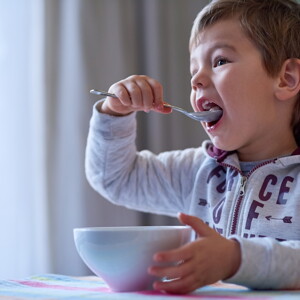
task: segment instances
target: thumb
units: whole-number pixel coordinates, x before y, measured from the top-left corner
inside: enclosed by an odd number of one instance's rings
[[[172,112],[172,108],[169,107],[164,105],[165,104],[159,104],[155,106],[154,105],[154,110],[157,112],[165,114],[168,114]],[[165,102],[163,103],[167,104],[169,103]]]
[[[178,218],[181,223],[189,226],[192,227],[199,237],[206,237],[210,236],[215,235],[218,233],[206,224],[201,219],[194,216],[188,215],[183,213],[179,213],[178,216]]]

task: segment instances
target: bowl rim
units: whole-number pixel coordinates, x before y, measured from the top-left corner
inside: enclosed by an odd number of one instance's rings
[[[164,230],[162,231],[169,230],[189,230],[193,229],[189,226],[179,225],[173,225],[175,226],[169,225],[158,226],[154,225],[156,226],[122,226],[94,227],[88,227],[74,228],[73,231],[76,232],[83,232],[87,231],[92,232],[115,232],[134,231],[151,231]]]

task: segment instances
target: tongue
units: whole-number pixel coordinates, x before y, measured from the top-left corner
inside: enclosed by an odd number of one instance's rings
[[[214,121],[208,122],[207,123],[208,126],[211,127],[217,123],[220,119],[222,116],[222,114],[218,119]],[[216,106],[212,106],[209,110],[209,111],[213,111],[222,110],[219,106],[215,105]]]

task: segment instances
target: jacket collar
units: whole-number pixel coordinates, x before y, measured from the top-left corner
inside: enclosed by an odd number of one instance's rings
[[[290,155],[300,155],[300,147],[299,147]]]
[[[206,150],[208,155],[213,158],[220,162],[224,161],[225,158],[231,154],[235,153],[237,151],[227,151],[219,149],[213,145],[209,140],[205,145]]]
[[[216,148],[211,142],[212,141],[208,141],[205,143],[205,147],[207,152],[209,156],[217,160],[217,162],[222,162],[230,155],[234,153],[236,153],[236,151],[227,151]],[[291,156],[298,155],[300,155],[300,148],[299,146],[296,150],[291,153]]]

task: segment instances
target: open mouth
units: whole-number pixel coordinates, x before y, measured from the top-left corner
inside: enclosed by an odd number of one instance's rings
[[[203,100],[205,101],[200,101],[198,104],[200,110],[203,111],[212,111],[219,110],[223,111],[223,110],[220,106],[213,102],[208,100]],[[221,119],[222,115],[222,113],[219,118],[217,120],[209,122],[206,122],[206,123],[208,127],[212,127]]]

